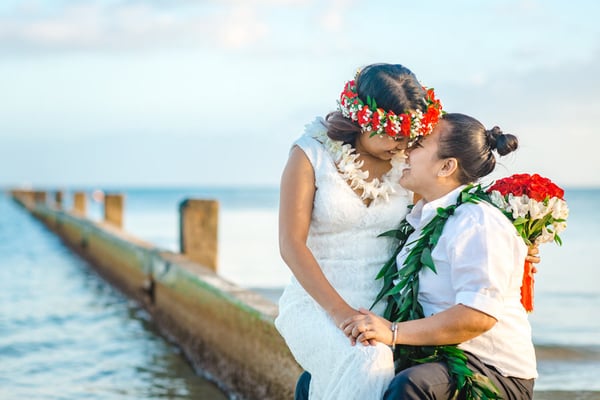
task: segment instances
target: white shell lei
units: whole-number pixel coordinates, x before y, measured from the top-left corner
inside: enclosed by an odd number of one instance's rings
[[[405,158],[404,152],[399,152],[390,159],[391,170],[384,174],[381,181],[377,177],[368,182],[369,172],[360,169],[365,162],[358,160],[359,154],[356,154],[355,149],[349,144],[343,144],[343,142],[330,139],[327,135],[327,131],[323,123],[323,119],[319,118],[305,126],[305,133],[321,142],[330,154],[341,176],[349,185],[354,190],[363,190],[360,196],[362,200],[370,199],[374,200],[381,196],[387,202],[391,193],[394,193],[401,188],[398,182],[400,177]]]

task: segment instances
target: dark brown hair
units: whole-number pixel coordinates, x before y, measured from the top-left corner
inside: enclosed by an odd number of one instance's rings
[[[362,69],[356,79],[358,97],[366,103],[367,97],[374,99],[379,107],[385,110],[390,110],[397,114],[401,114],[418,109],[425,111],[425,104],[423,100],[425,96],[425,91],[413,73],[407,68],[399,64],[371,64]],[[334,140],[339,140],[354,146],[356,138],[361,132],[359,124],[343,116],[341,112],[335,111],[326,115],[326,125],[329,137]]]
[[[459,174],[458,178],[461,184],[474,182],[490,173],[494,170],[496,164],[495,150],[501,157],[518,149],[518,139],[514,135],[504,134],[500,128],[495,126],[489,131],[477,120],[467,115],[456,113],[448,113],[443,115],[441,120],[449,124],[449,129],[443,131],[438,143],[438,155],[439,159],[450,158],[458,159]]]

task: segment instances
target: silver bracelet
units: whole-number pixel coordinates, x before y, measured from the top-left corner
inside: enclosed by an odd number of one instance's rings
[[[391,326],[392,335],[392,339],[391,350],[393,351],[395,350],[397,335],[397,323],[395,322],[393,322]]]

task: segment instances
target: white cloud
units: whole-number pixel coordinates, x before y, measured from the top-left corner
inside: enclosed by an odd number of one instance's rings
[[[345,21],[344,19],[344,15],[353,2],[352,0],[333,0],[329,2],[328,6],[324,6],[324,11],[320,19],[320,25],[326,30],[334,32],[340,32],[343,30]]]
[[[0,16],[0,47],[21,53],[62,50],[99,50],[153,48],[162,45],[191,46],[220,46],[237,49],[255,43],[265,36],[269,30],[268,26],[259,16],[258,6],[245,4],[215,5],[210,2],[186,7],[182,2],[168,8],[159,4],[138,1],[105,3],[91,1],[80,1],[52,10],[44,10],[38,4],[31,2],[16,9],[9,15]]]
[[[268,25],[259,18],[255,9],[246,5],[235,6],[217,22],[211,24],[212,28],[217,34],[219,40],[227,47],[238,48],[243,47],[256,42],[266,36],[269,30]]]
[[[476,86],[482,86],[486,84],[487,82],[487,78],[484,72],[479,72],[472,75],[471,74],[470,81],[471,83]]]

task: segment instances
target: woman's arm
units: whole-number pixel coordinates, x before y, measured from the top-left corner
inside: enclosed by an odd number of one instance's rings
[[[312,253],[306,244],[312,214],[315,191],[315,182],[313,168],[303,151],[295,146],[290,153],[290,157],[283,172],[280,189],[279,228],[279,244],[281,256],[299,282],[304,288],[326,311],[334,320],[337,326],[343,321],[358,312],[347,304],[326,278]]]
[[[495,325],[496,319],[482,312],[466,306],[459,304],[446,310],[426,318],[398,323],[397,327],[396,344],[417,345],[448,345],[461,343],[474,338],[486,332]],[[349,318],[342,324],[342,328],[353,344],[360,342],[365,343],[373,340],[388,344],[392,344],[391,322],[364,309],[360,309],[360,314]]]

